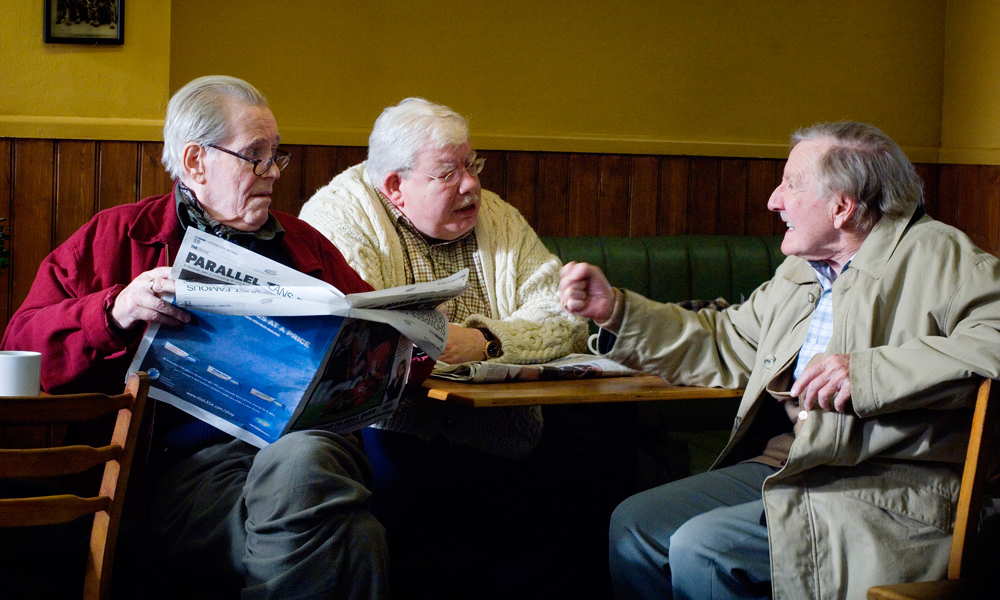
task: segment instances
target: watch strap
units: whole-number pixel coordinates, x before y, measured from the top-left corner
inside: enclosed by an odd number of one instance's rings
[[[480,327],[479,329],[487,340],[484,349],[484,353],[488,359],[498,358],[503,355],[502,347],[499,341],[492,333],[489,329]]]

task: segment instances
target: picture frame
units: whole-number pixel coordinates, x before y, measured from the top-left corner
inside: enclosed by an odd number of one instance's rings
[[[99,45],[124,45],[124,25],[123,8],[124,0],[44,0],[44,43]]]

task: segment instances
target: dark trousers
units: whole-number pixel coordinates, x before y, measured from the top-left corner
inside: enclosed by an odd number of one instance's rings
[[[363,431],[365,449],[375,472],[371,512],[386,527],[390,558],[390,586],[395,600],[414,598],[611,598],[607,554],[607,526],[615,503],[603,477],[607,472],[597,434],[584,425],[554,411],[546,415],[546,430],[538,447],[524,460],[505,460],[470,448],[453,445],[442,439],[427,442],[413,436],[370,428]]]

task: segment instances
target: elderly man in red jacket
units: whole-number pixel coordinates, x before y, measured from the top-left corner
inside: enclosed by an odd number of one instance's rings
[[[191,321],[191,315],[160,298],[176,289],[168,274],[187,227],[198,228],[332,284],[347,294],[371,290],[323,235],[293,216],[269,210],[272,187],[291,157],[278,148],[281,138],[274,118],[263,96],[248,83],[231,77],[213,76],[194,80],[176,93],[169,103],[164,130],[163,162],[176,182],[171,193],[102,211],[45,259],[22,307],[12,316],[2,343],[4,349],[36,350],[43,354],[41,381],[44,390],[55,393],[119,390],[147,324],[175,325]],[[148,520],[162,566],[186,587],[218,598],[222,588],[242,588],[244,598],[371,598],[387,596],[385,530],[368,512],[371,466],[353,438],[320,431],[293,432],[261,451],[165,404],[156,405]]]

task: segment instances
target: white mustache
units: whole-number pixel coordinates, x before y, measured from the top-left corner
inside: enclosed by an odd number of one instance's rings
[[[479,199],[479,194],[471,193],[466,195],[461,198],[461,202],[456,208],[456,210],[460,210],[476,203]]]

